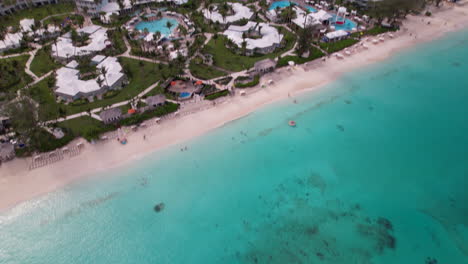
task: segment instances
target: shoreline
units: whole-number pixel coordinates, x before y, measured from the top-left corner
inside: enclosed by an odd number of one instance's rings
[[[247,96],[236,96],[231,98],[225,103],[218,104],[206,110],[202,110],[192,114],[164,121],[160,124],[139,130],[128,137],[129,144],[122,146],[117,141],[113,140],[93,145],[86,143],[80,155],[70,158],[33,170],[28,170],[30,158],[17,159],[4,163],[0,169],[0,211],[4,211],[26,201],[53,191],[68,184],[80,179],[90,177],[99,172],[118,167],[142,158],[154,152],[201,136],[208,132],[241,118],[269,104],[290,99],[289,95],[296,96],[300,93],[315,91],[336,80],[346,73],[387,59],[398,52],[442,37],[447,33],[463,29],[468,20],[468,5],[463,6],[443,7],[433,12],[432,17],[420,16],[408,16],[400,30],[395,33],[395,37],[377,45],[367,42],[369,49],[361,49],[357,52],[342,59],[331,57],[325,61],[319,60],[296,66],[290,71],[286,68],[282,68],[262,77],[262,84],[271,78],[275,83],[264,88],[256,88],[247,91]],[[146,134],[146,140],[142,139]]]

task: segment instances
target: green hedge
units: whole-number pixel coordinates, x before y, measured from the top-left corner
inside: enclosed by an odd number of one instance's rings
[[[159,117],[175,112],[179,109],[179,104],[176,104],[171,102],[167,102],[162,106],[158,107],[153,110],[144,112],[140,114],[136,114],[128,118],[124,119],[120,121],[120,124],[124,126],[128,126],[138,124],[146,120],[150,119],[154,117]]]
[[[237,88],[244,88],[253,87],[259,84],[260,76],[258,75],[256,75],[253,80],[247,83],[236,83],[235,86]]]
[[[329,53],[333,53],[344,49],[353,45],[360,41],[358,40],[353,38],[349,38],[340,41],[327,43],[320,43],[320,46],[321,48]]]
[[[229,91],[227,90],[223,90],[206,96],[205,97],[206,100],[214,100],[220,97],[221,97],[225,96],[229,94]]]
[[[314,47],[311,47],[309,57],[305,58],[303,58],[299,56],[287,56],[283,57],[278,60],[277,67],[281,67],[288,66],[288,62],[290,61],[294,61],[296,65],[297,64],[302,64],[323,57],[325,54],[320,50]]]

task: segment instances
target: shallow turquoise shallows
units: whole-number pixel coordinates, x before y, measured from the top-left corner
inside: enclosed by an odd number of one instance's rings
[[[0,263],[37,264],[132,263],[317,263],[376,264],[437,263],[468,264],[468,48],[468,31],[400,53],[388,61],[349,73],[320,91],[299,96],[295,105],[292,99],[271,105],[195,140],[154,153],[126,167],[108,171],[24,204],[0,215]],[[152,207],[161,202],[166,205],[158,214]],[[296,120],[296,128],[288,126],[288,120]]]
[[[134,27],[138,30],[142,31],[146,28],[149,32],[154,33],[159,31],[162,34],[160,35],[169,36],[172,32],[178,25],[178,24],[177,20],[169,18],[163,18],[158,20],[150,21],[141,21]],[[168,23],[168,22],[172,23],[170,28],[167,27]]]

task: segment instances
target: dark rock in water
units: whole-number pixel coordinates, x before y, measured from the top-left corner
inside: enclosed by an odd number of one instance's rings
[[[345,100],[346,105],[347,104],[351,104],[352,102],[349,100]]]
[[[161,212],[164,208],[165,207],[164,203],[160,203],[156,205],[155,204],[154,210],[157,212]]]
[[[324,258],[324,254],[320,252],[317,252],[316,255],[318,257],[322,260]]]
[[[437,259],[429,257],[427,257],[425,263],[428,264],[436,264],[438,263]]]
[[[387,229],[388,230],[393,230],[393,228],[392,224],[388,219],[381,217],[379,217],[377,221],[378,224],[383,227]]]
[[[341,125],[337,125],[337,129],[343,132],[345,130],[343,126]]]

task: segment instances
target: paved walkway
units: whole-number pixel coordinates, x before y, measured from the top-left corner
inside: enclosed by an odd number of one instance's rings
[[[35,57],[36,54],[40,48],[40,46],[29,53],[31,55],[26,63],[25,68],[25,72],[33,78],[33,80],[35,80],[39,79],[38,76],[31,71],[30,68],[32,62]]]
[[[127,50],[122,54],[117,56],[118,57],[125,57],[134,59],[139,60],[155,63],[168,65],[168,62],[164,61],[157,60],[151,59],[145,57],[141,57],[132,55],[130,55],[131,49],[131,47],[126,37],[124,37],[124,42],[126,46]]]

